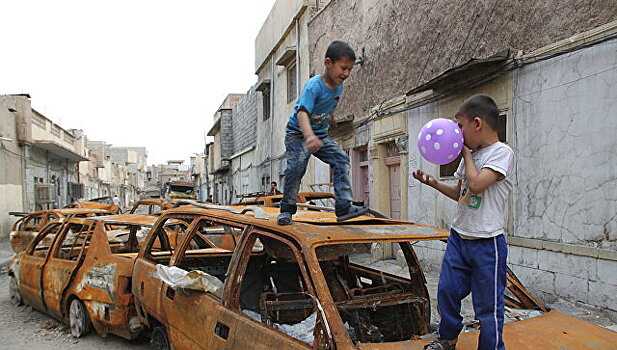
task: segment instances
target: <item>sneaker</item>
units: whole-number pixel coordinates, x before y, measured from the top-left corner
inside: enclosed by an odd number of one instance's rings
[[[360,206],[352,205],[351,205],[347,212],[345,214],[341,215],[337,215],[337,222],[339,222],[351,219],[359,216],[365,214],[368,210],[368,208]]]
[[[277,219],[278,226],[279,225],[290,225],[292,222],[292,214],[288,212],[283,212],[281,213],[280,213]]]

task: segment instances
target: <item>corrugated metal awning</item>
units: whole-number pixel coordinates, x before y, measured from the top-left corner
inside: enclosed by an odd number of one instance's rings
[[[432,90],[438,93],[460,90],[466,90],[489,80],[499,73],[503,72],[508,65],[510,56],[510,50],[504,50],[487,58],[481,59],[473,58],[463,64],[448,69],[436,77],[425,83],[409,91],[407,96],[429,90]]]

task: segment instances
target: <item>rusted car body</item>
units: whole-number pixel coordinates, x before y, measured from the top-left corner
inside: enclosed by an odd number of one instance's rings
[[[59,219],[75,217],[86,217],[106,215],[110,215],[115,213],[108,210],[99,208],[63,208],[59,209],[41,210],[27,215],[13,224],[10,234],[10,241],[12,250],[17,253],[23,251],[39,232],[49,223]]]
[[[117,205],[113,204],[109,204],[93,201],[86,201],[84,202],[74,202],[66,206],[65,208],[75,208],[98,209],[104,209],[114,214],[118,214],[120,212],[120,208]]]
[[[173,207],[176,200],[165,199],[155,198],[150,199],[142,199],[135,203],[129,212],[130,214],[134,214],[151,215],[160,213],[162,211],[169,209]]]
[[[318,192],[298,192],[297,203],[301,203],[306,204],[310,203],[322,206],[333,206],[334,202],[333,203],[334,196],[332,193]],[[282,193],[277,195],[267,195],[244,198],[234,205],[253,205],[271,207],[278,206],[283,197]]]
[[[252,212],[240,215],[224,210],[181,207],[169,210],[161,217],[146,239],[134,266],[132,288],[140,321],[151,329],[153,348],[196,349],[420,349],[429,341],[430,301],[422,269],[410,243],[425,240],[446,240],[448,233],[430,226],[365,216],[339,223],[333,214],[313,211],[299,211],[292,226],[277,226],[275,208],[254,208]],[[547,312],[540,316],[507,324],[504,329],[506,346],[515,349],[575,348],[580,349],[609,348],[617,344],[617,333],[545,308],[528,293],[514,275],[509,272],[507,305],[511,307],[536,308]],[[391,243],[403,252],[405,270],[403,276],[378,269],[370,260],[370,245]],[[160,271],[168,268],[218,279],[221,288],[183,288],[155,276],[161,276]],[[181,219],[189,225],[178,245],[172,248],[165,231],[157,228],[159,223]],[[218,233],[223,237],[234,236],[235,244],[226,248],[201,246],[195,242],[198,232],[213,236]],[[462,334],[457,349],[476,349],[478,330]],[[264,214],[267,219],[257,219]],[[208,230],[217,227],[218,232]]]
[[[146,236],[148,228],[156,221],[156,217],[139,215],[115,215],[111,216],[90,218],[72,218],[59,222],[50,223],[35,238],[28,248],[14,257],[10,264],[9,273],[11,281],[11,297],[15,304],[26,303],[39,310],[67,323],[76,338],[88,333],[92,326],[97,333],[104,336],[110,333],[129,339],[135,338],[139,333],[141,327],[136,316],[131,288],[131,280],[133,265],[141,244]]]

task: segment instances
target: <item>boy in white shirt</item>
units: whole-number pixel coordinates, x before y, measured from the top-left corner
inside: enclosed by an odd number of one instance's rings
[[[460,313],[462,300],[471,292],[475,314],[480,323],[479,349],[505,349],[502,336],[504,316],[504,294],[506,283],[506,268],[507,246],[505,238],[505,213],[507,198],[511,191],[514,171],[514,154],[510,147],[500,142],[497,133],[499,110],[493,99],[486,95],[473,95],[459,107],[456,117],[464,138],[463,158],[455,174],[459,182],[454,186],[437,180],[422,170],[417,170],[412,174],[417,180],[434,188],[458,203],[443,261],[438,288],[438,309],[441,316],[438,339],[426,345],[424,349],[453,350],[459,334],[463,327]]]

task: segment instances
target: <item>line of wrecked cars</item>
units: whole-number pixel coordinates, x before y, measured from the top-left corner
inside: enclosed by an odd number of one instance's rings
[[[413,249],[414,241],[446,241],[448,232],[426,225],[365,215],[339,224],[332,212],[299,210],[291,226],[277,226],[277,208],[242,206],[220,206],[191,202],[168,210],[157,217],[136,214],[69,219],[47,225],[24,250],[12,260],[9,270],[11,298],[15,304],[26,303],[68,324],[74,337],[84,336],[92,327],[99,335],[114,334],[129,339],[148,334],[153,349],[420,349],[435,336],[431,320],[430,298],[421,264]],[[612,348],[617,342],[617,333],[546,308],[529,294],[515,276],[508,271],[507,307],[512,314],[504,328],[505,346],[515,349],[575,348],[580,349]],[[372,261],[371,246],[390,244],[399,252],[399,266]],[[457,349],[473,349],[477,347],[478,330],[471,330],[460,336]],[[536,317],[519,317],[533,313]]]

